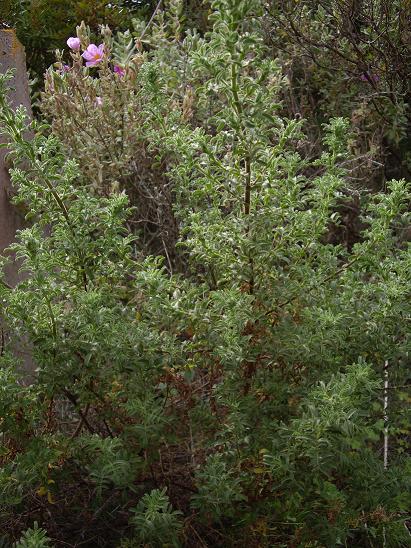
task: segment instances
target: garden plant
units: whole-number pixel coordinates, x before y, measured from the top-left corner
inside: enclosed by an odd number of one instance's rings
[[[11,73],[0,75],[0,130],[7,144],[16,204],[25,212],[28,226],[19,232],[11,249],[21,264],[22,279],[14,288],[0,280],[0,311],[5,334],[0,347],[0,546],[219,547],[409,547],[410,478],[407,377],[410,350],[411,258],[409,238],[411,188],[405,177],[381,182],[372,162],[384,161],[351,118],[348,94],[337,100],[335,82],[327,82],[322,100],[311,109],[290,108],[297,92],[309,105],[309,92],[304,96],[304,71],[311,70],[320,81],[326,68],[308,64],[304,55],[286,63],[287,48],[303,47],[286,5],[255,0],[211,0],[207,24],[198,32],[184,20],[183,1],[164,2],[149,21],[134,19],[129,30],[114,32],[104,24],[97,39],[82,22],[46,74],[37,118],[31,123],[22,108],[13,111],[6,98]],[[358,109],[361,94],[388,83],[386,74],[367,64],[348,85]],[[403,153],[405,124],[402,117],[398,137],[372,134],[385,151]],[[400,116],[390,101],[407,109],[399,94],[362,104],[373,112],[380,105],[386,116]],[[22,345],[31,355],[36,369],[29,383],[12,349]],[[320,21],[301,16],[329,45],[334,43],[326,30],[326,8]],[[355,203],[355,235],[345,215]],[[354,46],[343,40],[343,56]],[[298,9],[308,10],[310,2],[297,2]],[[371,133],[377,122],[368,118]]]

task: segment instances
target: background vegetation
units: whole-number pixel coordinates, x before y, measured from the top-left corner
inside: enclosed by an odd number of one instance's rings
[[[373,1],[278,2],[215,0],[204,5],[173,0],[145,8],[100,2],[88,18],[82,2],[64,3],[66,27],[58,24],[59,11],[54,2],[45,2],[40,28],[56,24],[55,42],[43,41],[29,65],[39,76],[55,43],[60,49],[46,73],[37,99],[38,117],[30,126],[34,138],[26,140],[28,122],[22,109],[14,113],[6,101],[8,75],[0,76],[0,126],[9,143],[17,201],[25,210],[31,226],[20,232],[13,249],[21,261],[24,278],[15,289],[0,283],[1,312],[10,334],[0,351],[0,529],[4,546],[173,546],[396,547],[409,545],[410,484],[408,387],[411,258],[409,240],[410,202],[408,142],[409,136],[409,3]],[[27,346],[36,364],[35,378],[29,385],[11,351],[16,344]],[[35,37],[34,26],[26,25],[10,4],[8,14],[26,44]],[[104,54],[89,68],[81,55],[91,43],[104,44]],[[64,43],[82,18],[75,32],[81,49],[70,50]]]

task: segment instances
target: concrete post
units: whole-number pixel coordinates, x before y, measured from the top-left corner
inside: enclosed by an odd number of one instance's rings
[[[4,73],[9,69],[15,69],[15,74],[10,83],[9,99],[14,109],[23,104],[27,111],[30,118],[32,115],[24,48],[17,38],[13,29],[0,29],[0,73]],[[17,210],[11,203],[12,190],[9,176],[5,161],[6,150],[0,148],[0,255],[14,241],[17,230],[24,226],[24,220]],[[29,351],[25,348],[26,344],[22,341],[15,350],[15,355],[21,359],[25,373],[26,382],[28,383],[33,373],[33,366]],[[18,264],[11,255],[11,261],[5,270],[7,282],[13,286],[19,281]]]
[[[30,117],[32,116],[29,92],[24,48],[16,37],[14,30],[8,29],[0,29],[0,72],[4,73],[9,69],[15,69],[15,75],[10,82],[11,90],[9,94],[9,99],[12,105],[16,108],[21,105],[26,108]],[[16,230],[23,226],[23,221],[19,213],[14,206],[11,205],[10,198],[12,192],[9,175],[4,161],[6,153],[5,149],[0,149],[0,254],[5,248],[12,243],[15,237]],[[17,265],[13,263],[6,269],[7,280],[12,286],[18,281]]]

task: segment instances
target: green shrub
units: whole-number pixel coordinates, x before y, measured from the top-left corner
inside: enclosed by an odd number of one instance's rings
[[[19,541],[15,544],[15,548],[46,548],[50,546],[50,540],[47,536],[46,532],[42,529],[38,527],[38,523],[35,521],[33,528],[26,530]]]
[[[212,1],[211,30],[204,37],[190,32],[178,38],[162,13],[147,33],[159,46],[143,53],[125,34],[114,38],[103,28],[106,51],[98,67],[84,68],[79,54],[73,54],[69,70],[63,73],[61,62],[49,71],[43,105],[52,126],[32,123],[33,139],[27,139],[24,111],[12,112],[5,99],[8,74],[0,77],[0,125],[10,143],[17,202],[24,202],[32,225],[19,233],[14,249],[27,276],[12,290],[4,281],[0,291],[2,313],[13,340],[28,340],[37,369],[35,383],[25,387],[8,342],[1,356],[0,416],[3,441],[0,474],[1,525],[15,542],[30,523],[22,519],[41,508],[48,517],[40,522],[50,537],[74,543],[87,536],[107,545],[306,546],[406,546],[410,538],[405,525],[409,506],[409,462],[404,456],[405,443],[403,394],[409,350],[410,282],[410,246],[401,235],[409,220],[410,188],[405,181],[390,181],[386,193],[360,196],[362,232],[354,246],[329,242],[329,231],[340,224],[339,206],[352,191],[348,170],[350,125],[346,118],[331,118],[324,125],[319,155],[305,154],[304,122],[283,116],[281,98],[286,85],[280,64],[267,56],[262,1]],[[180,237],[165,241],[154,255],[143,232],[133,229],[148,220],[135,197],[134,188],[154,188],[170,207]],[[384,363],[389,361],[389,466],[385,468],[382,453],[385,433],[383,389]],[[77,29],[84,48],[89,44],[85,26]],[[152,236],[164,241],[161,222]],[[76,135],[74,120],[84,123]],[[124,74],[112,70],[120,61]]]
[[[135,509],[132,509],[133,514],[130,521],[135,528],[137,537],[142,543],[150,543],[150,546],[180,546],[178,539],[178,534],[181,527],[180,517],[181,512],[173,510],[166,493],[166,488],[160,490],[156,489],[144,495]]]

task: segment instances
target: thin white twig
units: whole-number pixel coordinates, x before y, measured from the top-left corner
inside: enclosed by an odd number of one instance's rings
[[[149,21],[143,31],[139,39],[139,41],[142,41],[143,38],[154,19],[157,14],[157,13],[160,8],[162,1],[163,0],[159,0],[159,1]]]
[[[384,470],[388,470],[388,453],[389,449],[388,440],[388,425],[389,421],[388,412],[389,376],[388,365],[388,360],[386,360],[384,364],[384,458],[383,456],[384,464]],[[386,528],[384,524],[383,529],[383,548],[386,548],[387,543],[386,532]]]
[[[387,470],[388,468],[388,452],[389,448],[388,443],[388,420],[389,422],[388,413],[388,397],[389,383],[388,366],[388,362],[386,359],[384,366],[384,469]]]

